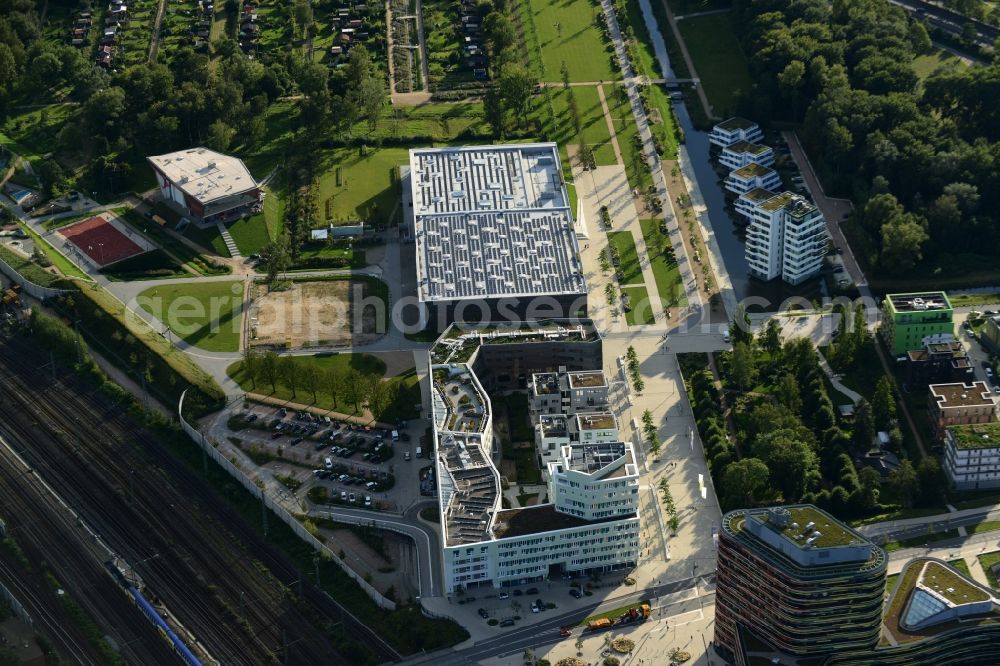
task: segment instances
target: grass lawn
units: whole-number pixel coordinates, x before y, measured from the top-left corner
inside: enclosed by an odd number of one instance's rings
[[[893,574],[886,577],[886,582],[884,594],[884,599],[885,601],[895,588],[896,582],[898,579],[900,574]]]
[[[619,282],[620,286],[639,285],[645,286],[644,279],[632,233],[628,231],[607,232],[609,243],[616,248],[620,259],[620,264],[616,269],[623,274]]]
[[[955,294],[948,293],[948,297],[954,308],[955,307],[989,305],[1000,303],[1000,293],[989,292],[991,293]]]
[[[142,308],[156,317],[184,341],[207,351],[238,351],[242,316],[240,308],[243,296],[243,287],[240,281],[224,281],[165,285],[152,287],[139,294],[137,301]]]
[[[581,135],[586,143],[590,145],[594,152],[597,165],[615,165],[617,161],[611,141],[611,137],[596,86],[575,86],[570,88],[577,107],[581,131],[577,133],[570,107],[570,91],[560,88],[550,91],[555,123],[552,134],[552,140],[563,146],[567,144],[577,144]]]
[[[112,280],[138,280],[182,277],[191,274],[186,271],[161,250],[153,250],[118,262],[109,267],[102,269],[102,273]]]
[[[605,92],[622,155],[626,172],[630,185],[641,190],[646,190],[653,183],[641,146],[637,148],[637,138],[639,134],[635,119],[625,89],[621,86],[605,86]]]
[[[601,13],[600,6],[587,0],[529,0],[531,18],[538,36],[542,53],[542,81],[561,81],[562,62],[566,63],[571,81],[606,81],[619,79],[620,73],[613,61],[612,51],[608,49],[596,24],[596,16]]]
[[[3,245],[0,245],[0,258],[22,275],[24,279],[43,287],[57,287],[65,286],[59,283],[65,282],[59,276],[43,268],[29,259],[24,258]]]
[[[232,272],[228,267],[210,264],[201,254],[173,236],[157,224],[149,221],[131,209],[115,209],[115,213],[130,226],[139,231],[155,245],[172,255],[186,267],[194,272],[204,275],[217,275]],[[194,225],[188,225],[185,235],[190,235]],[[221,235],[215,234],[221,243]]]
[[[242,218],[229,224],[227,228],[241,254],[245,256],[257,253],[280,234],[283,228],[283,219],[285,203],[283,193],[273,188],[264,187],[265,196],[262,213],[258,214],[246,219]],[[212,237],[212,247],[216,248],[216,239]],[[222,241],[221,236],[217,235],[218,241]],[[229,255],[228,251],[219,254]]]
[[[967,564],[964,559],[960,558],[956,558],[948,561],[949,565],[967,577],[971,580],[973,580],[971,573]]]
[[[966,527],[969,534],[979,534],[996,530],[1000,530],[1000,521],[993,520],[995,521],[986,521]]]
[[[654,135],[658,135],[663,147],[665,159],[676,159],[679,140],[677,122],[672,108],[672,104],[663,86],[652,85],[646,88],[650,107],[650,126]],[[626,0],[627,19],[632,26],[636,36],[634,52],[636,56],[634,64],[638,72],[652,79],[664,78],[655,57],[655,52],[649,32],[637,0]],[[658,26],[661,31],[670,29],[664,24]],[[659,0],[653,0],[654,5]]]
[[[957,529],[951,529],[946,531],[926,534],[921,535],[902,540],[886,542],[883,546],[886,551],[890,552],[907,548],[918,547],[931,543],[958,538],[959,534]]]
[[[295,395],[288,385],[280,381],[276,383],[273,392],[270,385],[256,384],[242,370],[243,361],[238,361],[227,368],[227,373],[245,390],[273,396],[280,399],[315,405],[351,415],[359,413],[353,404],[349,404],[349,391],[344,378],[347,370],[354,370],[362,375],[375,376],[385,379],[396,393],[394,398],[383,412],[375,415],[375,419],[394,424],[400,420],[416,418],[419,414],[417,407],[421,401],[419,382],[416,372],[412,369],[390,378],[385,378],[386,364],[376,356],[359,353],[351,354],[347,353],[321,357],[299,356],[290,357],[297,367],[314,366],[325,373],[334,369],[339,371],[335,387],[336,397],[333,392],[334,388],[328,381],[322,381],[314,399],[312,393],[298,386]]]
[[[630,604],[589,616],[579,623],[579,625],[584,626],[589,622],[605,618],[612,619],[616,619],[625,613],[630,609],[641,605],[650,603],[649,599],[643,599],[641,600]]]
[[[683,307],[687,305],[687,299],[677,264],[662,255],[651,256],[651,267],[657,285],[657,289],[664,307]],[[648,248],[652,246],[652,240],[657,237],[663,238],[663,242],[666,247],[670,247],[669,238],[660,231],[660,220],[654,219],[645,219],[640,221],[642,232]]]
[[[697,17],[681,20],[678,25],[702,84],[716,115],[726,117],[733,111],[737,91],[750,91],[751,80],[745,58],[740,49],[731,12]]]
[[[57,139],[59,131],[75,107],[68,104],[55,104],[45,107],[26,110],[20,113],[12,112],[0,125],[0,142],[14,152],[31,161],[41,159],[41,156],[55,150],[58,143]]]
[[[1000,584],[996,575],[992,572],[991,567],[1000,563],[1000,551],[996,551],[978,556],[979,561],[992,588],[996,590],[1000,590]]]
[[[199,227],[192,223],[189,223],[180,234],[191,240],[206,250],[206,252],[213,252],[222,257],[229,257],[230,255],[224,240],[218,230],[215,226],[204,228]]]
[[[964,61],[952,54],[937,48],[933,48],[931,53],[918,56],[913,60],[912,66],[914,71],[921,81],[926,80],[932,73],[941,68],[945,68],[949,69],[965,66]]]
[[[409,162],[408,150],[403,148],[386,148],[368,151],[364,156],[358,148],[343,148],[332,151],[325,157],[330,163],[318,181],[317,202],[320,218],[335,222],[351,222],[362,221],[368,225],[384,226],[400,219],[400,184],[398,180],[398,167]],[[340,169],[340,185],[337,184],[337,173]]]
[[[630,325],[646,325],[655,323],[654,313],[650,306],[648,292],[645,286],[624,287],[621,291],[629,295],[631,305],[631,309],[625,313],[626,322]]]
[[[19,223],[22,229],[31,237],[35,244],[36,248],[40,250],[56,268],[66,276],[89,280],[90,278],[74,264],[60,253],[52,246],[24,223]]]

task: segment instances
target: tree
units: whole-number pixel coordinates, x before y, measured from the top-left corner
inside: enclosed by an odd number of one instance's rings
[[[734,346],[731,356],[730,365],[730,374],[735,384],[743,390],[752,386],[757,376],[756,360],[750,347],[744,342],[737,342]]]
[[[802,402],[797,381],[792,373],[786,373],[779,382],[777,389],[776,394],[780,403],[788,407],[789,410],[794,413],[800,413],[802,406]]]
[[[896,415],[896,406],[893,391],[893,384],[891,379],[886,376],[882,376],[877,383],[874,395],[872,401],[872,413],[873,423],[876,429],[880,431],[888,431],[891,427]]]
[[[798,119],[798,111],[799,89],[802,85],[806,69],[804,63],[798,60],[792,60],[777,77],[778,82],[781,88],[792,100],[792,120]]]
[[[764,499],[768,485],[770,473],[766,464],[758,458],[745,458],[729,465],[723,473],[721,487],[725,489],[725,503],[728,508],[749,507],[754,507],[758,501]]]
[[[743,303],[739,303],[732,321],[729,328],[730,338],[734,345],[740,342],[750,344],[752,340],[751,321]]]
[[[854,446],[863,451],[867,451],[871,446],[875,436],[875,430],[872,409],[867,401],[862,400],[855,406],[854,425],[852,440]]]
[[[212,149],[220,152],[227,150],[236,134],[236,130],[228,125],[219,118],[209,126],[206,141],[207,146]]]
[[[260,365],[261,355],[251,347],[248,347],[243,354],[243,364],[242,369],[245,375],[251,380],[253,389],[256,390],[256,383],[257,377],[260,371]]]
[[[293,357],[287,356],[281,358],[279,364],[279,370],[280,376],[283,382],[292,392],[292,398],[296,398],[296,393],[300,370]]]
[[[916,499],[917,503],[922,506],[936,506],[941,504],[947,486],[947,482],[937,458],[932,456],[925,456],[921,460],[916,469],[918,493]]]
[[[794,502],[799,500],[807,487],[819,474],[816,455],[807,443],[802,441],[795,430],[784,429],[758,436],[754,441],[752,451],[754,456],[762,460],[768,468],[777,487],[781,490],[785,502]]]
[[[364,378],[362,374],[353,368],[348,370],[343,377],[343,387],[342,394],[349,403],[353,405],[356,412],[360,410],[360,405],[365,397],[363,383]]]
[[[260,251],[261,259],[261,263],[264,267],[267,275],[267,281],[272,284],[279,273],[287,269],[290,261],[288,240],[284,234],[280,234],[277,238],[266,245]]]
[[[313,404],[317,399],[317,392],[320,386],[321,380],[321,374],[319,369],[311,363],[306,363],[301,369],[301,383],[304,389],[310,392],[313,398]]]
[[[775,317],[768,319],[767,323],[760,333],[760,343],[763,349],[773,356],[777,355],[781,349],[781,326]]]
[[[527,69],[518,63],[507,63],[502,68],[496,86],[505,109],[511,109],[523,122],[527,120],[528,111],[530,107],[531,96],[535,83],[535,79]]]
[[[913,219],[913,215],[908,215],[906,219],[897,221],[883,226],[881,231],[882,243],[881,263],[885,269],[893,273],[900,274],[913,269],[922,258],[922,245],[928,240],[928,236],[921,225]]]
[[[258,366],[259,370],[259,375],[263,382],[270,384],[272,389],[273,394],[276,390],[276,384],[281,374],[278,355],[272,351],[267,351],[259,360]]]
[[[307,38],[313,27],[313,12],[311,4],[309,0],[294,0],[292,7],[292,16],[295,26],[301,30],[301,34],[303,38]]]
[[[912,507],[916,490],[918,486],[918,479],[916,471],[909,459],[904,459],[901,463],[899,467],[891,471],[888,478],[888,484],[896,501],[900,504],[907,508]]]
[[[874,468],[865,466],[859,474],[859,480],[861,487],[859,493],[859,508],[863,511],[869,511],[875,508],[878,504],[881,482],[881,476]]]
[[[329,391],[332,397],[333,405],[336,408],[338,404],[338,396],[343,389],[343,374],[337,367],[332,367],[326,370],[325,379]]]

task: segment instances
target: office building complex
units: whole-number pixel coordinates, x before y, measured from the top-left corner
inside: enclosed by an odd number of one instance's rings
[[[722,122],[714,126],[709,136],[710,143],[721,148],[729,146],[739,141],[758,142],[763,139],[763,134],[759,126],[755,123],[746,119],[735,117]]]
[[[411,149],[408,175],[416,246],[417,295],[420,302],[438,315],[436,320],[477,322],[527,320],[585,315],[587,290],[579,257],[579,247],[563,179],[557,146],[552,143],[537,144]]]
[[[742,196],[739,202],[749,215],[745,252],[751,275],[765,281],[780,277],[787,283],[796,285],[820,273],[827,246],[827,235],[825,221],[817,207],[798,195],[786,192],[768,197],[764,196],[767,191],[759,188]]]
[[[803,666],[950,665],[993,663],[1000,659],[1000,614],[991,591],[971,581],[943,561],[923,557],[906,564],[885,602],[887,553],[824,511],[806,504],[783,507],[736,510],[723,516],[717,571],[715,650],[728,663],[743,666],[754,663],[798,664]]]
[[[639,557],[638,470],[631,443],[608,441],[617,431],[613,415],[606,413],[607,387],[603,372],[583,369],[593,360],[601,367],[600,339],[590,323],[574,325],[552,321],[506,327],[496,324],[474,332],[449,327],[431,350],[435,478],[440,502],[446,590],[450,593],[463,588],[515,585],[569,572],[601,572],[634,567]],[[499,386],[522,382],[510,376],[512,366],[531,372],[531,385],[548,383],[540,377],[553,374],[557,388],[565,378],[567,408],[587,414],[537,414],[536,436],[557,448],[546,460],[548,503],[508,510],[501,509],[501,479],[495,459],[499,456],[493,437],[491,401],[478,375],[480,370]],[[549,366],[555,360],[572,361],[569,368]],[[560,410],[564,405],[561,390],[556,395]]]
[[[767,509],[749,509],[730,512],[723,517],[718,547],[715,642],[717,651],[732,663],[743,666],[749,662],[743,642],[753,637],[795,658],[818,658],[853,649],[874,647],[878,641],[887,563],[886,552],[830,515],[809,504]]]
[[[996,422],[953,426],[947,428],[945,438],[944,468],[954,487],[959,490],[970,490],[1000,488],[1000,423]]]
[[[944,292],[930,292],[895,294],[887,294],[884,299],[881,317],[881,334],[893,355],[902,355],[909,351],[923,348],[926,339],[942,341],[953,337],[954,333],[952,305]]]
[[[538,373],[533,376],[529,389],[532,409],[535,413],[551,414],[562,413],[573,413],[583,410],[602,410],[607,408],[609,387],[603,371],[568,372],[564,369],[554,373]]]
[[[997,409],[990,390],[985,382],[981,382],[930,385],[928,399],[928,415],[935,437],[942,440],[948,427],[956,425],[988,423],[997,420]]]

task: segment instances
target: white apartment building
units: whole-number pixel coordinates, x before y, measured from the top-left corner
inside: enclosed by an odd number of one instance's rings
[[[774,170],[756,163],[752,163],[739,169],[732,171],[724,182],[725,189],[738,195],[743,195],[756,189],[774,190],[781,187],[781,180],[779,174]]]
[[[738,214],[746,218],[747,222],[753,219],[755,209],[757,205],[775,196],[776,192],[768,189],[758,188],[749,191],[741,195],[735,202],[735,209]]]
[[[630,443],[597,441],[618,431],[612,414],[596,414],[571,418],[561,414],[540,414],[536,433],[546,445],[559,443],[558,454],[548,465],[550,503],[510,510],[501,509],[500,474],[494,462],[491,404],[474,372],[466,363],[432,365],[432,418],[437,444],[434,455],[442,530],[445,588],[449,594],[460,588],[505,586],[531,582],[566,572],[603,571],[632,567],[638,562],[640,546],[638,470]],[[557,405],[573,409],[607,405],[607,384],[601,371],[561,373],[555,375]],[[566,441],[582,425],[593,445]],[[532,381],[547,388],[549,378],[536,374]]]
[[[734,117],[715,125],[708,137],[711,144],[724,148],[740,141],[759,142],[763,140],[763,133],[757,124],[746,119]]]
[[[533,413],[542,414],[571,414],[580,411],[601,411],[607,409],[609,387],[603,371],[568,372],[561,366],[558,373],[535,373],[529,387]]]
[[[739,141],[724,148],[719,156],[719,163],[731,170],[736,170],[753,163],[766,167],[773,165],[775,160],[773,149],[767,146],[746,141]]]
[[[573,415],[559,414],[540,414],[536,416],[535,433],[536,450],[541,458],[543,473],[547,475],[548,463],[561,461],[563,447],[576,443],[590,444],[605,443],[619,441],[620,437],[616,418],[611,412],[584,412]]]
[[[947,474],[957,490],[969,490],[1000,488],[1000,422],[989,422],[954,426],[947,428],[945,438],[944,468]]]
[[[745,249],[750,274],[764,281],[780,277],[789,284],[798,284],[815,275],[821,270],[827,244],[827,236],[824,218],[817,208],[802,197],[790,192],[784,192],[768,198],[741,199],[742,208],[750,213]],[[754,197],[760,196],[762,192],[754,191]]]
[[[591,521],[621,516],[635,515],[638,511],[639,495],[639,474],[630,443],[607,442],[599,444],[588,444],[565,446],[561,452],[561,461],[549,464],[549,494],[557,511]]]

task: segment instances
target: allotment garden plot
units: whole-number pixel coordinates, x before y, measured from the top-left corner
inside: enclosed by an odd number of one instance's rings
[[[289,288],[279,291],[272,291],[264,284],[257,285],[250,311],[251,337],[253,344],[284,347],[363,345],[377,340],[385,331],[385,302],[372,282],[343,279],[339,280],[290,283]]]

